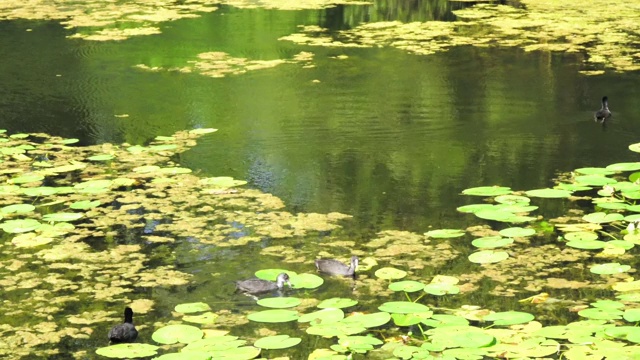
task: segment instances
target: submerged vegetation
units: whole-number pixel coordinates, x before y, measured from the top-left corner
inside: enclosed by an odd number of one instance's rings
[[[421,234],[388,230],[361,244],[341,239],[338,222],[349,217],[342,214],[292,214],[283,210],[284,204],[272,195],[237,187],[247,182],[226,177],[199,177],[176,162],[176,155],[195,145],[195,139],[215,129],[199,129],[158,137],[147,146],[117,145],[75,146],[76,141],[42,134],[1,135],[2,202],[0,280],[5,298],[2,304],[0,353],[4,356],[50,356],[59,352],[62,339],[104,339],[96,353],[114,358],[155,356],[166,359],[189,355],[198,359],[221,358],[248,359],[292,354],[318,359],[342,359],[367,352],[367,358],[422,359],[441,356],[450,359],[480,359],[484,357],[544,357],[633,359],[640,349],[636,324],[639,320],[640,282],[632,277],[634,246],[640,243],[638,195],[640,191],[640,163],[614,163],[605,168],[587,167],[561,176],[555,188],[515,191],[505,186],[483,186],[462,190],[463,196],[483,199],[458,208],[471,221],[467,229],[434,229]],[[123,303],[139,314],[149,313],[157,304],[154,296],[138,290],[143,288],[184,286],[192,282],[192,275],[176,269],[165,256],[160,264],[150,258],[161,243],[172,246],[187,240],[222,248],[264,242],[262,256],[279,256],[284,268],[259,270],[255,276],[272,281],[286,271],[293,285],[282,289],[283,294],[264,293],[258,303],[238,313],[231,307],[217,305],[213,310],[207,302],[174,304],[179,321],[166,319],[153,324],[136,321],[136,328],[145,335],[137,343],[106,346],[106,329],[118,321]],[[323,296],[324,279],[315,274],[314,258],[334,255],[284,240],[317,242],[318,233],[330,249],[350,248],[361,260],[356,279],[335,279],[345,285],[352,282],[353,290],[345,297]],[[561,217],[549,218],[535,214],[549,201],[572,204]],[[475,292],[500,299],[519,298],[516,302],[479,304],[473,301]],[[86,349],[74,349],[76,358],[92,352]],[[313,350],[311,354],[297,349],[300,343]],[[590,295],[567,295],[580,288]],[[329,339],[313,345],[315,336]],[[286,329],[276,324],[296,322]],[[634,143],[629,149],[637,152],[640,146]],[[163,349],[157,344],[177,344]]]

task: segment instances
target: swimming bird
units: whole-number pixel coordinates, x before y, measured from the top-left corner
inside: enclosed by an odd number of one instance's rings
[[[259,279],[250,279],[238,281],[235,282],[237,289],[245,293],[252,294],[256,294],[260,293],[273,291],[277,290],[281,290],[286,282],[291,288],[291,285],[288,274],[284,273],[280,273],[277,277],[275,282]]]
[[[359,260],[357,256],[352,256],[351,259],[350,265],[346,265],[338,260],[330,259],[319,259],[315,260],[315,264],[318,270],[318,271],[332,275],[343,276],[355,276],[355,272],[357,269]]]
[[[115,326],[109,331],[108,336],[112,343],[124,343],[133,342],[137,338],[138,332],[133,324],[133,312],[130,307],[126,307],[124,311],[124,323]]]
[[[609,97],[605,96],[602,99],[602,105],[601,109],[597,111],[594,115],[595,119],[595,121],[600,121],[600,122],[604,121],[610,117],[612,116],[612,114],[609,109],[608,106],[608,98]]]

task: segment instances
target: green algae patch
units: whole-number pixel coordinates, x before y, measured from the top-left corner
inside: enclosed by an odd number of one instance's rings
[[[301,52],[288,59],[256,60],[235,57],[223,52],[205,52],[197,55],[195,59],[187,61],[186,66],[167,68],[154,66],[153,67],[143,64],[139,64],[135,66],[138,69],[148,71],[159,72],[172,71],[170,72],[194,73],[213,78],[220,78],[232,75],[238,75],[243,74],[249,71],[253,71],[272,68],[284,64],[290,64],[299,63],[306,67],[310,66],[314,56],[311,52]]]

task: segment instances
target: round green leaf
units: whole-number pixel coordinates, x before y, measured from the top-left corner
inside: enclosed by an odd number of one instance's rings
[[[394,282],[390,284],[389,284],[388,288],[393,291],[416,292],[424,289],[425,284],[424,284],[420,282],[409,280],[405,280],[407,281]]]
[[[534,229],[530,228],[514,227],[510,227],[499,231],[499,234],[505,237],[525,237],[534,235],[536,232]]]
[[[213,324],[218,317],[218,315],[212,312],[205,312],[205,313],[197,315],[187,315],[183,316],[182,320],[193,323],[202,324]]]
[[[592,241],[598,239],[598,234],[594,233],[595,232],[582,231],[578,231],[576,232],[569,232],[564,235],[564,238],[569,241]]]
[[[586,168],[581,168],[575,169],[575,172],[585,175],[603,175],[603,176],[615,174],[615,171],[606,169],[601,167],[584,167]]]
[[[627,265],[622,265],[618,263],[607,263],[605,264],[601,264],[593,266],[590,269],[591,272],[596,274],[605,275],[621,273],[630,270],[631,266]]]
[[[298,322],[311,322],[312,324],[329,323],[338,322],[344,318],[344,313],[341,309],[337,308],[327,308],[303,315],[298,318]]]
[[[189,325],[177,324],[165,326],[155,331],[152,335],[152,339],[157,342],[163,344],[186,343],[190,343],[200,339],[203,337],[204,333],[197,327]]]
[[[77,201],[71,204],[70,207],[71,209],[84,210],[94,208],[100,205],[102,203],[98,200],[93,201],[87,200],[83,200],[81,201]]]
[[[382,279],[393,280],[404,278],[407,274],[407,272],[399,269],[388,267],[378,269],[375,273],[375,276]]]
[[[464,190],[461,192],[466,195],[483,196],[494,196],[505,195],[510,193],[513,191],[509,187],[491,186],[484,186],[480,187],[469,188]]]
[[[615,172],[622,171],[635,171],[640,170],[640,162],[624,162],[622,163],[617,163],[609,165],[605,168],[608,170],[617,171]]]
[[[279,309],[275,309],[271,310],[266,310],[250,314],[247,317],[249,320],[257,322],[274,323],[279,323],[284,322],[295,321],[298,319],[298,315],[296,311]]]
[[[24,174],[22,176],[10,179],[7,182],[11,184],[23,184],[27,183],[38,182],[44,179],[44,176],[43,176],[39,174]]]
[[[483,320],[488,321],[492,321],[496,325],[509,325],[522,324],[527,323],[535,319],[534,315],[525,312],[513,311],[507,311],[505,312],[501,312],[493,313],[483,317]]]
[[[326,300],[325,300],[318,304],[317,307],[322,309],[329,308],[336,308],[340,309],[349,307],[354,306],[359,302],[356,300],[345,298],[331,298]]]
[[[317,275],[313,274],[304,273],[302,274],[288,273],[290,277],[290,281],[293,287],[297,289],[314,289],[320,287],[324,283],[324,279]]]
[[[472,205],[467,205],[458,207],[457,210],[464,213],[475,213],[481,211],[493,209],[494,205],[490,204],[470,204]]]
[[[96,353],[99,355],[111,358],[118,358],[122,359],[127,358],[137,358],[148,357],[156,355],[159,348],[156,346],[148,344],[136,343],[127,343],[125,344],[120,344],[103,347],[96,349]]]
[[[433,314],[433,312],[429,311],[430,312],[418,313],[405,314],[399,313],[395,313],[391,314],[391,316],[397,326],[411,326],[422,322],[430,318]]]
[[[109,154],[98,154],[100,155],[95,155],[87,158],[88,160],[95,161],[108,161],[114,159],[114,156]]]
[[[614,179],[603,176],[597,175],[585,175],[581,176],[576,176],[575,181],[582,185],[593,186],[602,186],[610,184],[614,184],[618,182]]]
[[[601,223],[606,223],[625,219],[623,215],[618,213],[612,213],[608,214],[603,212],[597,212],[595,213],[591,213],[583,216],[582,219],[588,222],[600,224]]]
[[[14,205],[10,205],[0,208],[0,212],[3,214],[12,214],[10,213],[22,214],[34,211],[36,207],[30,204],[12,204]]]
[[[264,307],[281,309],[284,308],[289,308],[297,306],[301,304],[301,299],[293,297],[274,297],[270,298],[264,298],[257,301],[257,304]]]
[[[176,312],[185,313],[193,313],[207,311],[211,310],[210,306],[208,304],[201,302],[197,302],[193,303],[185,303],[176,305],[174,309]]]
[[[361,326],[367,328],[369,328],[381,326],[387,323],[391,320],[391,315],[387,312],[375,312],[377,313],[361,314],[357,314],[344,318],[341,322],[345,324],[356,326]]]
[[[390,302],[386,302],[379,306],[378,309],[389,313],[406,313],[404,314],[413,313],[422,313],[430,311],[429,307],[419,303],[415,303],[406,301],[394,301]]]
[[[43,220],[49,222],[67,222],[77,220],[85,216],[81,213],[70,213],[62,212],[60,213],[56,213],[46,214],[43,216]]]
[[[579,311],[578,314],[580,316],[591,319],[604,320],[617,320],[621,319],[623,315],[623,311],[615,309],[601,308],[589,308]]]
[[[461,291],[457,286],[453,284],[441,283],[432,283],[425,286],[424,289],[425,292],[432,295],[440,296],[448,294],[457,294]]]
[[[570,241],[566,243],[566,245],[575,248],[587,250],[601,249],[605,247],[606,245],[607,244],[603,241],[595,240],[573,240],[575,241]]]
[[[548,188],[544,189],[540,189],[530,190],[525,192],[527,196],[531,197],[550,198],[569,198],[571,195],[571,191],[558,189],[553,189]]]
[[[4,222],[0,224],[0,228],[4,231],[8,233],[21,233],[33,231],[37,229],[41,226],[41,223],[36,220],[32,219],[22,219],[18,220],[9,220]]]
[[[512,244],[514,240],[510,238],[504,238],[500,236],[487,236],[489,237],[484,237],[476,239],[472,241],[472,245],[479,248],[493,248],[505,246]]]
[[[434,314],[431,318],[421,321],[426,325],[434,328],[438,327],[451,326],[469,326],[469,321],[462,316],[445,314]]]
[[[482,264],[487,263],[494,263],[502,261],[509,257],[508,253],[503,251],[484,250],[480,251],[470,254],[468,257],[469,260],[474,263],[478,263]]]
[[[254,346],[259,348],[268,349],[283,349],[292,347],[297,345],[301,342],[302,338],[293,338],[288,335],[275,335],[261,338],[255,341]]]

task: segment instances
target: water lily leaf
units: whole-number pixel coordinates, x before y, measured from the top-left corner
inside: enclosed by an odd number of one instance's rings
[[[617,320],[621,319],[623,315],[623,311],[615,309],[601,308],[588,308],[578,312],[578,315],[589,319],[606,320]]]
[[[583,216],[582,219],[588,222],[600,224],[601,223],[606,223],[625,219],[623,215],[618,213],[612,213],[608,214],[603,212],[598,212],[589,214]]]
[[[611,300],[599,300],[589,304],[592,306],[597,308],[616,309],[621,309],[625,307],[625,304],[619,301]]]
[[[540,189],[530,190],[525,192],[529,197],[552,198],[569,198],[571,195],[571,191],[558,189],[552,189],[548,188],[546,189]]]
[[[386,302],[379,306],[378,309],[389,313],[402,313],[406,314],[413,313],[424,313],[430,311],[429,307],[419,303],[415,303],[406,301],[394,301],[390,302]]]
[[[482,219],[502,222],[513,223],[519,223],[536,220],[532,217],[518,216],[511,212],[499,209],[493,208],[495,209],[481,211],[474,213],[477,217]]]
[[[582,185],[595,186],[602,186],[610,184],[614,184],[618,182],[614,179],[603,176],[597,175],[583,175],[581,176],[576,176],[575,179],[576,182]]]
[[[357,324],[349,324],[341,322],[329,323],[324,323],[313,325],[307,328],[306,332],[311,335],[316,335],[325,337],[344,336],[352,335],[360,333],[367,331],[367,328],[364,327]]]
[[[508,253],[503,251],[484,250],[473,253],[468,256],[469,261],[476,263],[482,264],[487,263],[494,263],[502,261],[509,257]]]
[[[349,351],[363,354],[369,351],[374,349],[374,346],[381,345],[384,343],[382,341],[372,336],[347,336],[339,339],[338,344],[341,347]]]
[[[66,222],[78,220],[84,216],[84,214],[80,213],[75,213],[59,212],[61,213],[56,213],[46,214],[43,216],[43,220],[49,222]]]
[[[257,304],[264,307],[275,308],[280,309],[285,308],[289,308],[297,306],[301,304],[302,300],[298,298],[292,297],[274,297],[270,298],[264,298],[257,301]]]
[[[183,316],[182,320],[193,323],[202,324],[213,324],[218,317],[218,315],[212,312],[205,312],[205,313],[198,315],[187,315]]]
[[[341,322],[348,325],[357,326],[361,326],[367,328],[369,328],[381,326],[387,323],[391,320],[391,315],[387,312],[374,312],[376,313],[365,314],[361,314],[357,313],[348,317],[344,318]]]
[[[324,279],[317,275],[313,274],[303,273],[305,274],[290,274],[290,281],[293,287],[297,289],[314,289],[320,287],[324,283]]]
[[[490,204],[470,204],[472,205],[467,205],[458,207],[457,210],[458,211],[465,213],[474,213],[485,210],[490,210],[494,208],[494,205]]]
[[[217,189],[225,189],[233,187],[240,186],[247,184],[247,182],[242,180],[236,180],[231,177],[213,177],[211,178],[204,178],[199,180],[199,184],[206,186],[211,186]]]
[[[407,274],[407,272],[399,269],[388,267],[378,269],[375,273],[375,276],[382,279],[393,280],[404,278]]]
[[[555,186],[554,185],[554,189],[565,190],[570,192],[583,191],[591,190],[593,188],[592,187],[581,184],[573,184],[561,183]]]
[[[606,246],[606,242],[598,240],[573,240],[575,241],[570,241],[566,243],[566,245],[575,248],[587,250],[601,249],[605,247]]]
[[[171,141],[175,141],[175,137],[171,136],[163,136],[159,135],[155,137],[154,140],[159,141],[166,141],[170,142]]]
[[[13,185],[0,185],[0,195],[7,195],[14,194],[22,190],[21,189],[19,186]]]
[[[530,228],[514,227],[510,227],[499,231],[499,234],[505,237],[525,237],[534,235],[536,232],[534,229]]]
[[[238,340],[238,336],[224,335],[217,336],[208,336],[202,339],[191,342],[184,347],[181,351],[184,353],[199,352],[210,352],[233,349],[238,348],[246,344],[246,340]]]
[[[599,236],[595,233],[594,232],[582,231],[579,231],[575,232],[570,232],[565,234],[564,236],[566,240],[571,241],[590,241],[597,240]]]
[[[469,326],[469,321],[462,316],[446,314],[435,314],[430,318],[421,321],[426,325],[434,328],[438,327],[449,326]]]
[[[336,308],[340,309],[349,307],[354,306],[358,304],[358,301],[356,300],[345,298],[339,298],[335,297],[337,298],[331,298],[323,301],[317,305],[317,307],[322,309],[331,308]]]
[[[404,314],[398,313],[390,314],[396,326],[411,326],[420,323],[425,320],[429,318],[433,315],[433,311],[428,311],[430,312],[418,313]]]
[[[494,199],[497,203],[513,205],[516,204],[526,204],[530,203],[531,199],[527,197],[519,195],[502,195],[495,197],[495,199]]]
[[[492,321],[496,325],[501,325],[506,326],[518,324],[522,324],[527,323],[535,319],[535,316],[529,313],[516,311],[506,311],[504,312],[499,312],[493,313],[483,317],[483,320],[488,321]]]
[[[393,354],[396,358],[405,359],[430,359],[433,357],[428,349],[415,346],[405,345],[403,344],[393,349]]]
[[[15,139],[25,139],[29,137],[30,135],[26,133],[17,133],[9,136],[10,138]]]
[[[390,284],[389,284],[388,288],[393,291],[415,292],[418,291],[423,290],[425,286],[426,285],[422,283],[417,281],[407,280],[406,281],[394,282]]]
[[[174,324],[165,326],[155,331],[152,335],[152,339],[157,342],[162,344],[187,343],[193,342],[202,338],[204,334],[202,330],[195,326],[179,324]]]
[[[484,186],[480,187],[469,188],[464,190],[461,192],[466,195],[481,196],[494,196],[505,195],[510,193],[513,191],[509,187],[493,186]]]
[[[90,209],[93,208],[97,207],[102,203],[98,200],[93,201],[87,200],[83,200],[81,201],[77,201],[71,204],[70,207],[71,209],[84,210]]]
[[[609,165],[605,168],[608,170],[617,171],[615,172],[622,171],[635,171],[640,170],[640,162],[624,162],[622,163],[617,163]]]
[[[623,250],[628,250],[634,247],[634,244],[631,242],[623,240],[612,240],[605,243],[607,248],[611,247],[625,249]]]
[[[636,322],[640,321],[640,309],[636,308],[632,309],[625,309],[623,317],[626,321],[631,322]]]
[[[303,339],[295,337],[293,338],[288,335],[275,335],[261,338],[255,341],[254,346],[258,348],[269,349],[283,349],[292,347],[298,345]]]
[[[0,228],[4,231],[8,233],[21,233],[33,231],[37,229],[41,226],[41,223],[36,220],[32,219],[21,219],[17,220],[9,220],[4,222],[0,224]]]
[[[53,187],[49,187],[41,186],[43,187],[24,188],[22,191],[25,195],[30,196],[38,197],[43,196],[47,196],[55,194],[59,192],[59,188]]]
[[[211,355],[209,352],[199,351],[184,351],[184,350],[178,353],[169,353],[153,358],[153,360],[211,360]],[[251,359],[250,357],[246,359]]]
[[[207,311],[211,310],[210,306],[208,304],[201,302],[197,302],[193,303],[185,303],[176,305],[174,309],[176,312],[185,313],[193,313]]]
[[[337,308],[325,308],[320,310],[310,313],[302,315],[298,318],[298,322],[311,322],[312,324],[329,323],[338,322],[344,318],[344,313],[341,309]]]
[[[580,168],[573,170],[576,172],[585,175],[601,175],[605,176],[615,174],[615,171],[600,167],[583,167],[585,168]]]
[[[0,208],[0,213],[5,214],[12,214],[10,213],[22,214],[34,211],[36,207],[30,204],[12,204],[14,205],[10,205]]]
[[[156,172],[161,169],[161,167],[156,165],[144,165],[146,166],[141,166],[133,168],[133,171],[137,173],[143,174]]]
[[[107,161],[111,160],[115,158],[113,155],[107,154],[98,154],[100,155],[95,155],[87,158],[88,160],[95,161]]]
[[[296,321],[299,317],[296,311],[279,309],[274,309],[272,310],[266,310],[249,314],[247,317],[249,320],[257,322],[276,323],[287,322],[292,321]]]
[[[462,236],[466,233],[465,232],[464,230],[454,229],[441,229],[437,230],[427,231],[424,235],[428,237],[437,238],[453,238]]]
[[[280,273],[285,273],[290,276],[290,278],[295,275],[296,275],[296,273],[288,270],[280,269],[263,269],[256,271],[254,274],[257,278],[265,280],[274,281],[276,281],[277,277]]]
[[[457,294],[461,291],[456,285],[443,283],[432,283],[425,286],[424,289],[425,292],[432,295],[440,296],[448,294]]]
[[[136,343],[130,343],[126,344],[120,344],[103,347],[96,349],[96,353],[99,355],[111,358],[137,358],[148,357],[156,355],[159,348],[156,346],[148,344]]]
[[[489,236],[485,237],[479,238],[472,241],[472,245],[479,248],[495,248],[505,246],[512,244],[514,240],[510,238],[504,238],[500,236]]]
[[[158,169],[158,173],[165,174],[182,174],[191,173],[192,171],[191,169],[180,167],[169,167],[165,168]]]
[[[14,178],[8,180],[7,182],[10,184],[24,184],[29,183],[38,182],[44,179],[44,176],[43,176],[39,174],[35,174],[31,173],[32,174],[25,174],[21,176]]]

